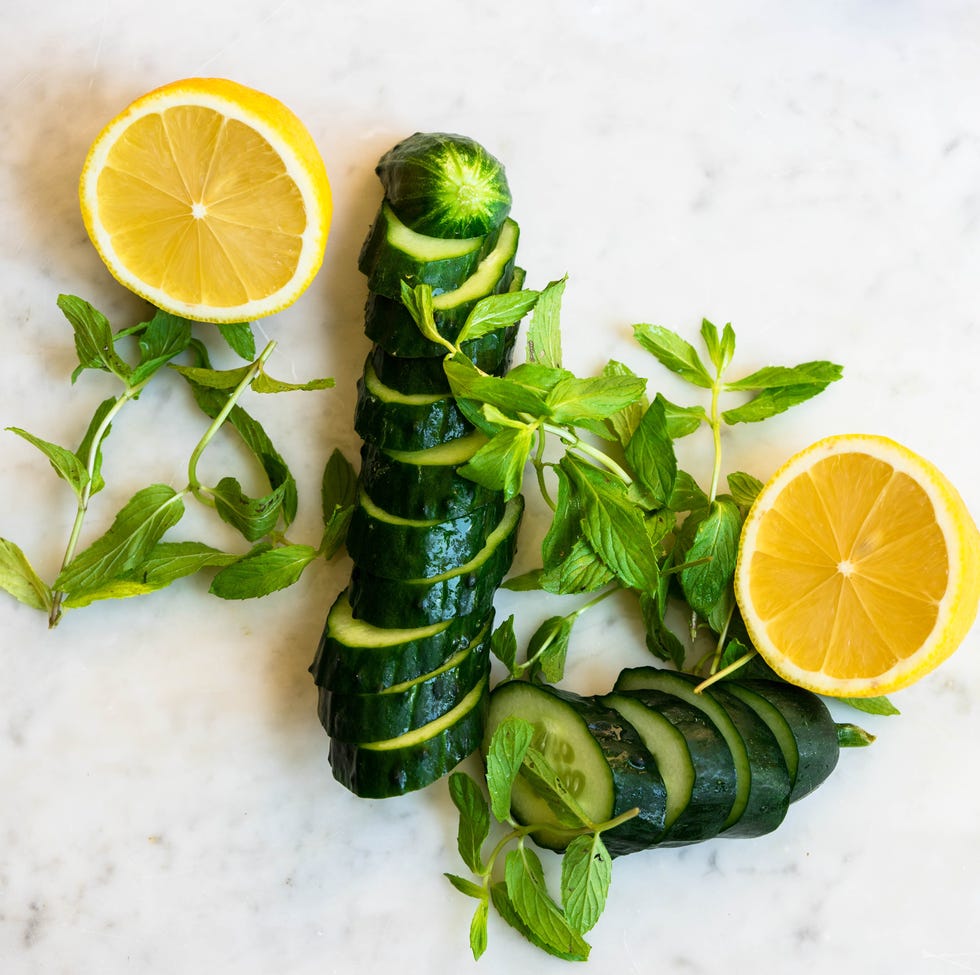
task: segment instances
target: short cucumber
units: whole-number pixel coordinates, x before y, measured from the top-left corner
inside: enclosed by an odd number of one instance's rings
[[[507,503],[503,515],[478,554],[462,566],[426,578],[404,579],[388,579],[365,571],[355,564],[349,588],[351,606],[356,617],[378,627],[411,627],[424,626],[462,616],[478,615],[489,610],[496,591],[510,567],[515,552],[517,536],[524,505],[522,496],[518,496]]]
[[[459,567],[474,558],[503,514],[504,503],[502,495],[496,495],[490,502],[452,519],[409,519],[394,515],[377,506],[362,489],[353,511],[346,537],[346,546],[349,555],[362,570],[385,578],[398,579],[427,577]]]
[[[421,627],[407,628],[380,628],[354,618],[346,589],[335,600],[329,611],[310,671],[316,685],[341,693],[375,693],[433,672],[469,645],[486,621],[486,616],[449,619]]]
[[[436,238],[417,233],[402,223],[387,202],[383,202],[362,248],[358,262],[359,270],[368,278],[368,290],[400,301],[402,281],[413,287],[426,283],[437,293],[454,290],[478,269],[480,263],[493,249],[497,241],[497,231],[468,238]]]
[[[328,757],[334,777],[354,794],[367,798],[386,798],[400,795],[423,788],[445,775],[478,748],[483,737],[488,700],[487,679],[483,679],[452,709],[429,723],[398,736],[377,742],[354,744],[330,738]]]
[[[827,706],[819,696],[796,686],[779,680],[753,679],[739,680],[739,684],[763,696],[778,709],[792,729],[798,751],[798,769],[789,800],[795,801],[810,793],[825,781],[836,767],[840,753],[836,724]]]
[[[497,685],[491,694],[484,746],[484,753],[496,728],[508,717],[520,717],[535,726],[533,744],[542,754],[592,822],[601,823],[637,807],[640,814],[602,835],[612,856],[620,855],[651,846],[663,832],[667,793],[652,758],[633,729],[614,712],[593,700],[551,687],[513,680]],[[557,810],[545,791],[525,770],[515,780],[512,796],[512,812],[525,825],[542,825],[531,834],[539,845],[556,850],[564,849],[582,823]]]
[[[407,225],[418,232],[439,237],[464,237],[487,233],[499,226],[510,212],[511,196],[503,165],[481,145],[471,138],[451,133],[417,132],[392,147],[379,160],[376,170],[390,205]]]
[[[489,295],[520,289],[525,279],[525,272],[514,264],[520,235],[518,225],[509,219],[502,228],[496,246],[482,261],[474,273],[452,290],[433,295],[433,319],[438,332],[450,342],[455,342],[464,323],[479,300]],[[419,329],[401,299],[401,295],[390,296],[369,292],[364,311],[364,328],[366,336],[392,354],[409,357],[423,357],[445,354],[445,347],[426,338]],[[472,349],[464,345],[463,349],[469,356]]]
[[[358,395],[355,407],[354,428],[362,440],[387,449],[405,451],[419,450],[439,445],[471,432],[474,428],[467,420],[451,395],[429,394],[404,394],[383,385],[378,379],[369,358],[357,383]]]
[[[385,450],[372,444],[363,444],[361,451],[360,484],[373,500],[387,511],[398,516],[436,519],[457,517],[491,501],[498,493],[460,475],[458,471],[487,441],[482,433],[474,431],[469,434],[435,446],[416,451]]]
[[[486,679],[489,673],[489,634],[491,622],[489,618],[468,647],[451,657],[438,669],[415,680],[389,686],[379,693],[345,693],[322,687],[318,688],[318,713],[322,724],[328,735],[347,742],[360,743],[395,738],[436,719],[458,704],[477,683]]]
[[[652,688],[673,694],[702,709],[722,733],[732,753],[736,771],[736,797],[721,834],[733,837],[759,836],[774,830],[785,816],[789,801],[790,787],[789,774],[780,749],[772,733],[762,720],[747,705],[713,685],[706,692],[694,693],[699,679],[689,675],[648,666],[623,670],[614,686],[616,691]]]
[[[653,756],[666,785],[667,797],[665,832],[657,844],[664,846],[682,845],[706,840],[718,835],[724,826],[736,797],[736,775],[732,753],[718,729],[702,710],[671,694],[649,689],[609,694],[600,699],[607,705],[615,709],[634,727]]]

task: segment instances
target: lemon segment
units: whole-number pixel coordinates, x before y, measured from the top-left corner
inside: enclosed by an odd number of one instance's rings
[[[959,493],[935,466],[898,443],[880,436],[854,434],[825,438],[791,458],[764,487],[745,520],[735,576],[735,596],[751,639],[762,656],[781,677],[803,687],[832,696],[866,697],[889,693],[913,683],[944,661],[962,642],[974,623],[980,598],[980,533]]]
[[[80,201],[84,224],[102,259],[118,281],[158,307],[190,319],[218,322],[247,321],[287,308],[308,287],[322,263],[332,211],[330,187],[323,161],[309,132],[289,109],[272,97],[224,79],[188,79],[167,85],[139,98],[107,126],[91,146],[80,180]]]

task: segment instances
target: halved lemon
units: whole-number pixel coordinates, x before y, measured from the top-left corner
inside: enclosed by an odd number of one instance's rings
[[[837,697],[869,697],[904,688],[935,668],[960,645],[973,624],[980,600],[980,533],[959,493],[935,466],[902,445],[882,436],[854,434],[825,438],[792,457],[763,488],[745,520],[735,576],[736,599],[752,641],[764,659],[782,678],[819,693]]]
[[[308,130],[293,112],[273,97],[226,79],[196,78],[172,82],[137,99],[102,130],[89,151],[80,180],[80,204],[85,227],[108,269],[120,283],[160,308],[193,320],[216,322],[246,321],[270,315],[290,305],[309,286],[323,259],[332,210],[330,187],[323,160]]]

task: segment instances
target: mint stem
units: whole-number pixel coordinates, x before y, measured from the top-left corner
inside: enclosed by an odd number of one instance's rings
[[[80,493],[75,515],[60,570],[64,570],[73,559],[79,540],[91,497],[97,459],[103,442],[113,420],[127,403],[138,397],[145,385],[145,381],[132,387],[128,387],[117,399],[93,434],[86,462],[87,480]],[[62,606],[66,593],[56,590],[52,595],[52,604],[49,616],[49,629],[57,626],[62,615]]]

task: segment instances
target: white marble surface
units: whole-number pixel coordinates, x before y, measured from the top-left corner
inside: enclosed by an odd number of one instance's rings
[[[338,377],[337,389],[259,405],[301,484],[300,539],[317,536],[317,477],[330,448],[355,456],[353,381],[367,347],[358,323],[364,294],[354,257],[379,197],[372,165],[390,143],[417,129],[461,130],[485,142],[506,162],[523,232],[521,258],[533,285],[567,273],[566,361],[591,371],[613,356],[654,375],[628,336],[633,321],[666,323],[694,339],[702,316],[736,326],[742,366],[830,357],[846,365],[844,382],[800,410],[728,439],[726,465],[767,476],[785,455],[825,433],[861,429],[892,435],[938,462],[980,512],[980,464],[974,419],[980,351],[980,7],[966,0],[843,0],[724,3],[500,0],[493,4],[254,0],[6,1],[0,9],[0,336],[0,422],[71,443],[108,387],[89,375],[71,388],[72,337],[54,302],[59,291],[84,295],[122,324],[142,309],[105,272],[82,230],[74,188],[85,149],[103,123],[137,94],[182,75],[226,75],[279,96],[303,117],[323,150],[336,196],[335,220],[324,270],[301,302],[261,327],[279,343],[273,375]],[[567,970],[492,922],[488,955],[476,967],[466,947],[470,905],[441,876],[457,867],[452,809],[443,786],[394,802],[360,802],[332,781],[307,670],[325,609],[350,569],[344,560],[312,569],[295,588],[255,603],[221,603],[192,581],[144,599],[73,612],[51,633],[40,614],[0,599],[0,971],[6,975],[175,975]],[[980,971],[980,775],[980,629],[940,671],[895,698],[903,716],[863,722],[880,737],[874,748],[845,754],[831,783],[796,807],[776,835],[618,860],[608,912],[591,935],[595,973],[925,975]],[[106,475],[117,500],[149,480],[179,481],[198,420],[176,384],[162,383],[121,421],[107,448]],[[15,539],[49,578],[55,572],[72,513],[68,494],[29,445],[3,433],[0,475],[0,536]],[[633,627],[608,604],[579,635],[567,686],[597,691],[625,664],[643,660]],[[502,593],[497,604],[529,629],[554,607]],[[108,494],[91,519],[109,518]]]

